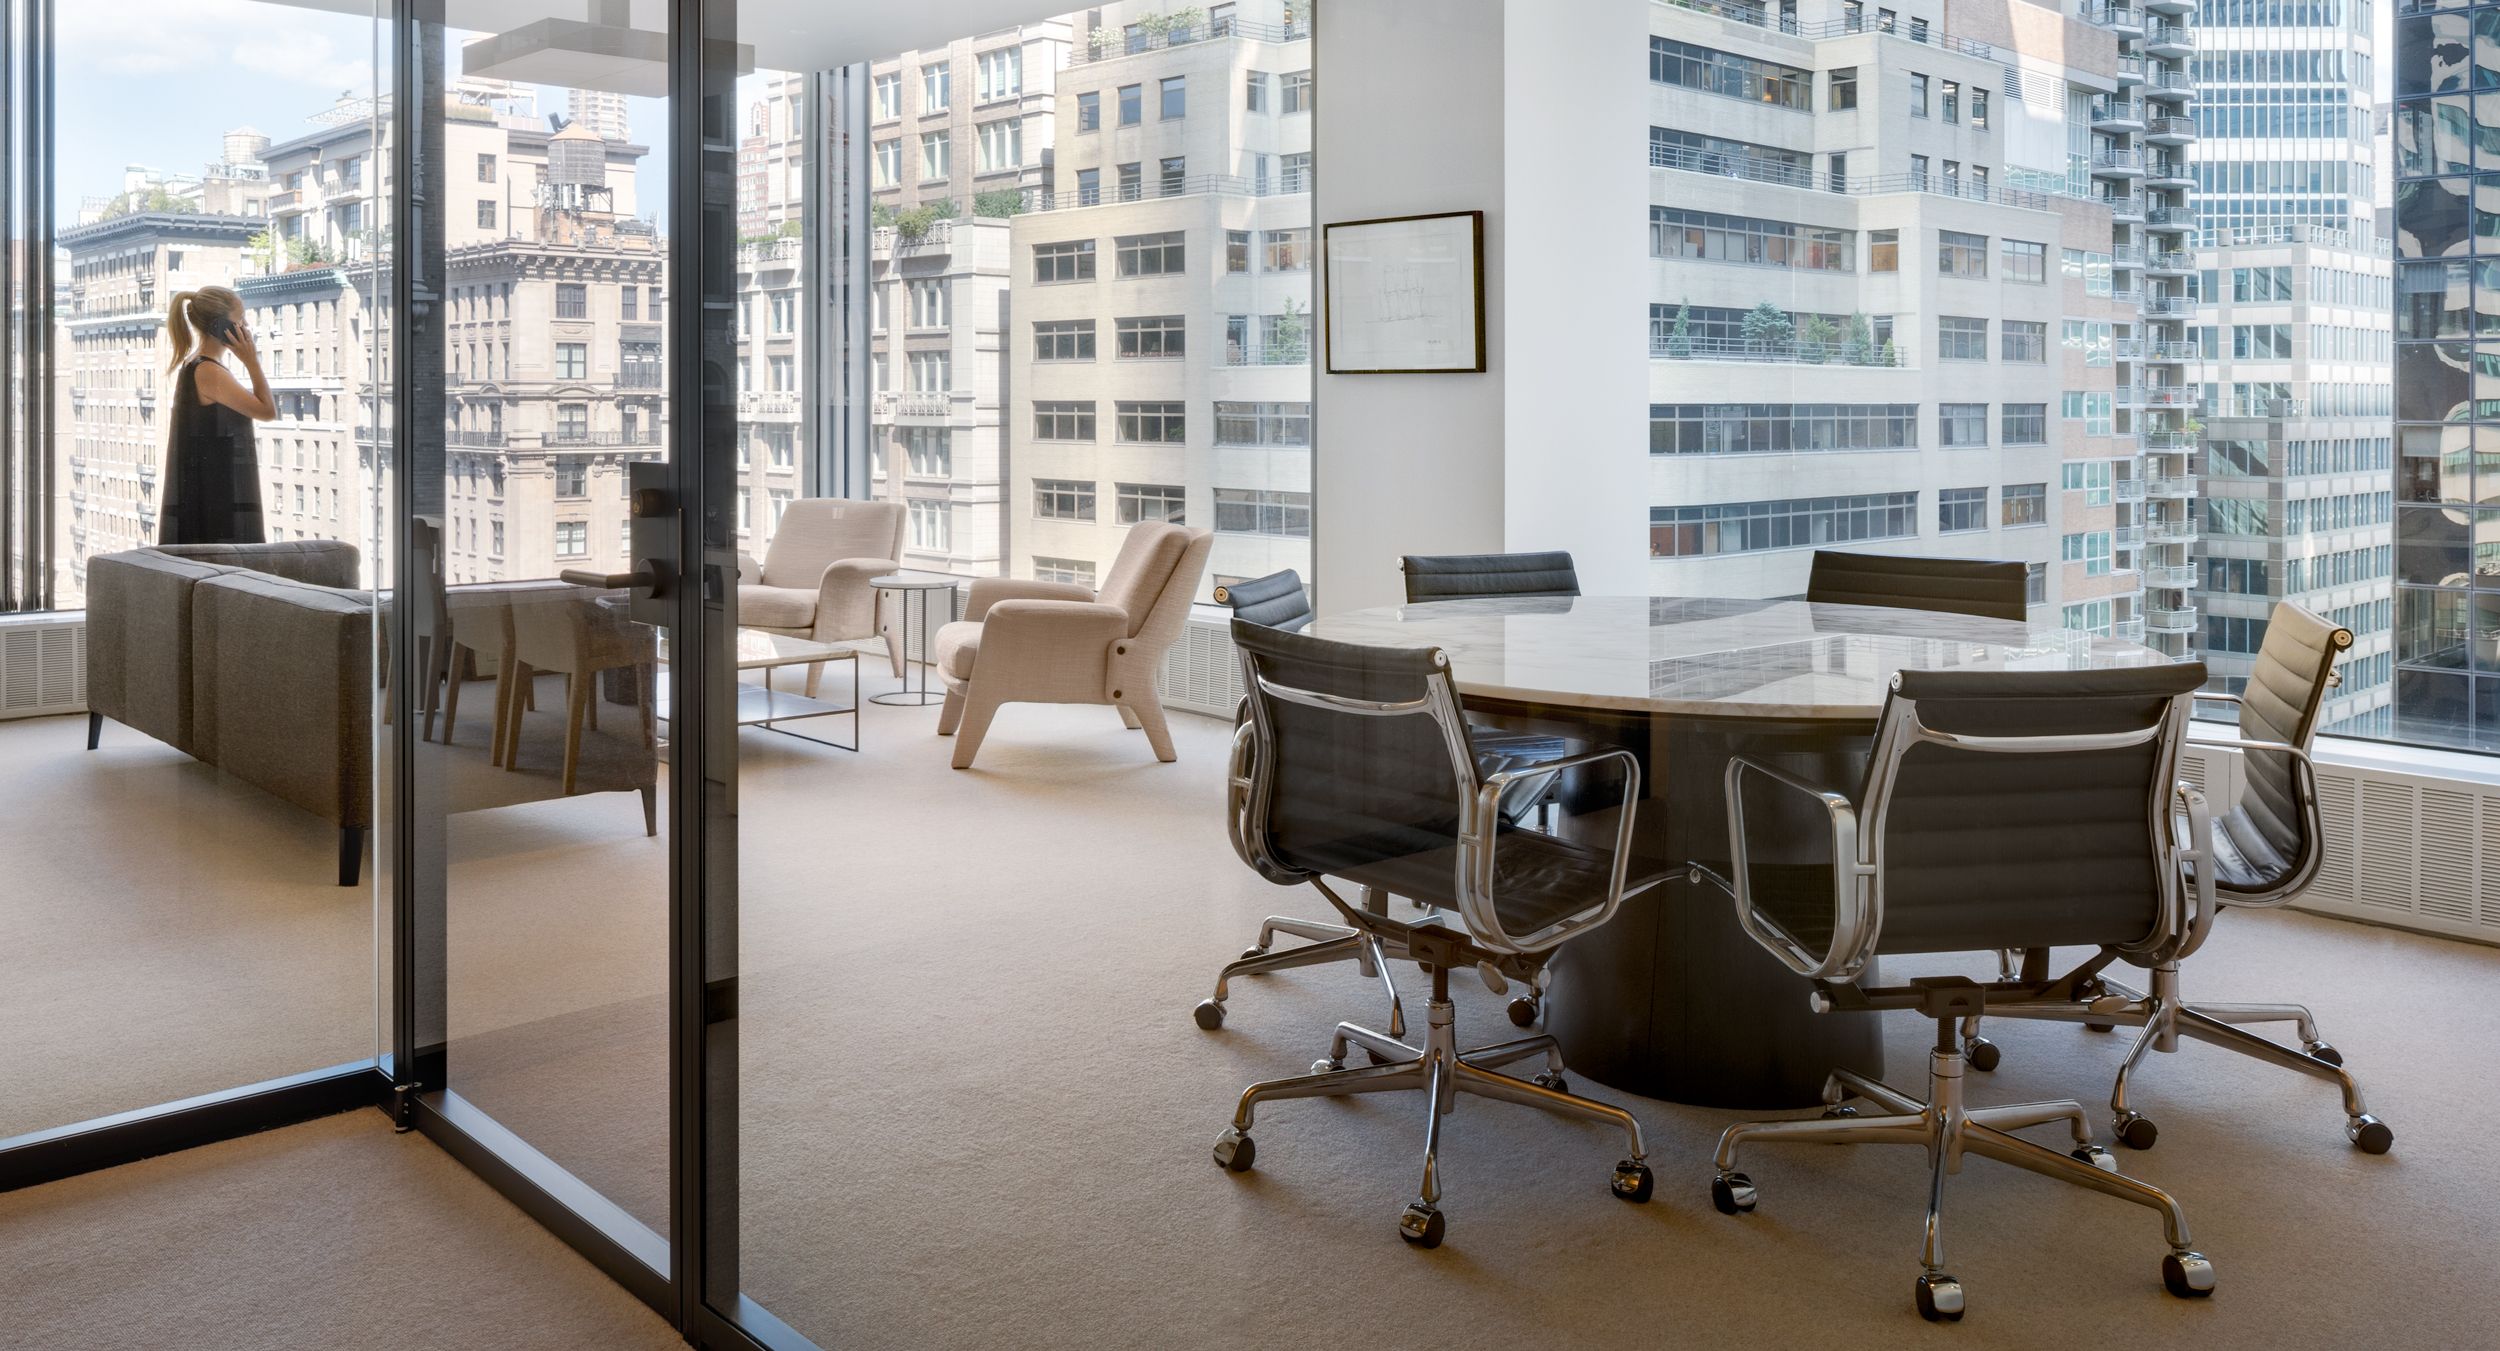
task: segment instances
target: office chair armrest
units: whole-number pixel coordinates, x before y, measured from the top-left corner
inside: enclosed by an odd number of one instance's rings
[[[1579,932],[1609,922],[1625,897],[1641,781],[1639,760],[1631,751],[1616,747],[1548,760],[1483,775],[1478,782],[1471,822],[1460,837],[1460,916],[1483,947],[1519,955],[1549,950]],[[1494,876],[1500,833],[1502,792],[1511,782],[1610,761],[1619,762],[1623,773],[1622,794],[1609,865],[1606,895],[1597,910],[1554,923],[1525,935],[1512,935],[1502,926],[1494,902]]]
[[[2321,856],[2327,845],[2318,793],[2314,760],[2306,749],[2289,744],[2244,738],[2198,740],[2192,744],[2202,748],[2222,748],[2286,755],[2293,765],[2293,789],[2297,807],[2303,817],[2303,828]],[[2306,877],[2297,885],[2286,885],[2274,896],[2235,896],[2230,903],[2233,907],[2250,909],[2275,908],[2285,904],[2305,890]]]
[[[1873,869],[1861,860],[1859,814],[1846,796],[1739,755],[1730,759],[1722,784],[1728,815],[1732,878],[1723,878],[1698,863],[1689,866],[1693,878],[1718,886],[1733,899],[1740,926],[1755,941],[1797,974],[1819,981],[1846,981],[1856,977],[1872,947],[1880,917],[1872,888]],[[1814,798],[1824,807],[1833,845],[1833,938],[1824,952],[1817,954],[1756,905],[1752,893],[1742,791],[1747,774],[1757,774],[1790,791]]]
[[[2211,814],[2201,790],[2183,779],[2173,784],[2177,813],[2186,817],[2188,837],[2180,854],[2187,885],[2182,900],[2184,913],[2175,916],[2163,955],[2174,961],[2190,955],[2203,944],[2220,909],[2213,858]]]

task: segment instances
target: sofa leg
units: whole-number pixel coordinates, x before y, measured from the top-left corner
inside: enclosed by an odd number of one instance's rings
[[[87,748],[91,751],[98,749],[103,718],[102,714],[91,711],[89,714],[87,742]]]
[[[1169,732],[1165,714],[1158,697],[1152,690],[1143,690],[1126,708],[1132,711],[1140,723],[1158,760],[1167,763],[1176,761],[1176,754]]]
[[[647,837],[656,836],[656,785],[643,785],[640,790]]]
[[[946,692],[939,717],[937,731],[940,736],[954,735],[963,717],[964,709],[964,694],[959,690],[950,689]]]
[[[970,768],[1000,703],[973,689],[968,689],[963,697],[963,712],[955,733],[957,740],[952,759],[952,767],[959,770]]]
[[[339,886],[352,887],[357,885],[360,875],[364,849],[365,828],[358,826],[343,826],[340,832],[340,849],[338,863]]]

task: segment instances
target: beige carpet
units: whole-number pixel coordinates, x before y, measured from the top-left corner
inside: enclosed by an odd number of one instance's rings
[[[1450,1242],[1434,1254],[1406,1250],[1390,1226],[1417,1181],[1420,1115],[1408,1097],[1278,1104],[1261,1117],[1259,1171],[1231,1177],[1205,1155],[1243,1082],[1306,1068],[1337,1018],[1378,1019],[1379,1000],[1345,968],[1243,982],[1223,1033],[1197,1031],[1188,1011],[1265,912],[1320,913],[1318,898],[1266,886],[1231,857],[1219,825],[1221,726],[1179,718],[1180,764],[1159,766],[1106,709],[1009,709],[971,773],[948,771],[932,710],[870,708],[860,756],[749,731],[741,742],[743,1248],[747,1292],[823,1344],[847,1346],[1650,1345],[1933,1345],[1939,1335],[1995,1346],[2446,1347],[2489,1345],[2500,1316],[2500,1152],[2486,1126],[2500,1054],[2500,952],[2284,913],[2231,915],[2190,976],[2202,998],[2308,998],[2399,1134],[2391,1157],[2351,1151],[2327,1087],[2196,1046],[2151,1065],[2136,1101],[2164,1127],[2159,1148],[2124,1165],[2178,1192],[2222,1279],[2214,1301],[2184,1305],[2159,1291],[2160,1226],[2151,1213],[1976,1160],[1951,1187],[1946,1236],[1973,1303],[1969,1323],[1940,1334],[1910,1312],[1925,1181],[1915,1151],[1760,1151],[1747,1164],[1764,1189],[1759,1213],[1734,1221],[1708,1209],[1708,1151],[1731,1115],[1631,1100],[1650,1132],[1660,1199],[1634,1208],[1605,1195],[1616,1139],[1518,1108],[1469,1100],[1450,1124],[1443,1159]],[[453,1084],[635,1214],[665,1221],[661,847],[614,796],[472,814],[453,832]],[[2006,1067],[1974,1081],[1977,1101],[2103,1096],[2123,1043],[2051,1025],[2005,1025]],[[1493,998],[1462,994],[1462,1034],[1483,1041],[1510,1034]],[[1906,1019],[1892,1029],[1895,1069],[1918,1067],[1926,1032]]]
[[[665,1322],[437,1149],[417,1136],[396,1136],[380,1112],[359,1112],[0,1196],[0,1345],[32,1351],[311,1351],[315,1348],[388,1348],[392,1351],[653,1351],[682,1345]]]

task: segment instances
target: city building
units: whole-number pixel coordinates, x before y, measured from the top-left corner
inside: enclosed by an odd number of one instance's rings
[[[2038,614],[2074,628],[2145,635],[2147,579],[2185,581],[2184,507],[2150,512],[2139,488],[2149,452],[2184,478],[2183,299],[2183,127],[2144,96],[2184,99],[2180,35],[2101,12],[1881,9],[1845,2],[1827,7],[1651,6],[1651,582],[1659,593],[1792,595],[1805,589],[1809,545],[2022,560],[2033,568]],[[1801,452],[1815,460],[1809,489],[1796,472]]]
[[[573,87],[566,90],[568,121],[583,125],[609,141],[622,141],[630,139],[628,102],[625,94],[614,90]]]

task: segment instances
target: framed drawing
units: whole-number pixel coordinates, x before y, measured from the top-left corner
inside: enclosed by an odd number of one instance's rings
[[[1330,223],[1323,226],[1325,367],[1328,373],[1478,373],[1486,371],[1482,211],[1468,211]]]

